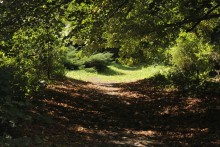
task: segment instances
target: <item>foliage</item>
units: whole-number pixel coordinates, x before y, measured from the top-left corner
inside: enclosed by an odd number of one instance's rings
[[[17,123],[21,121],[30,121],[31,117],[23,112],[23,110],[29,106],[30,106],[30,104],[26,99],[20,100],[14,95],[13,86],[14,72],[15,70],[13,66],[15,64],[15,60],[4,55],[6,54],[2,52],[0,52],[0,101],[0,145],[1,143],[1,136],[13,136],[17,133],[13,130],[17,127]]]
[[[79,51],[78,53],[77,49],[72,46],[70,46],[65,52],[63,63],[66,69],[73,70],[77,70],[83,67],[83,63],[81,59],[80,58]]]
[[[1,26],[0,35],[0,87],[0,129],[1,131],[0,136],[5,135],[14,137],[13,134],[17,131],[13,131],[17,125],[23,122],[29,121],[31,117],[25,114],[25,110],[30,104],[27,98],[31,94],[40,89],[39,80],[49,79],[53,78],[57,75],[63,74],[62,64],[60,62],[62,57],[63,47],[60,43],[61,41],[59,32],[61,31],[61,26],[58,22],[58,11],[57,6],[48,1],[23,1],[18,3],[13,1],[4,1],[0,1],[0,28]],[[55,2],[60,6],[61,2]]]
[[[64,65],[68,68],[79,68],[83,65],[91,71],[97,70],[102,71],[108,66],[111,61],[112,54],[104,52],[109,48],[115,48],[119,49],[119,56],[118,61],[125,64],[132,65],[143,63],[151,64],[164,62],[167,60],[165,54],[167,47],[173,46],[170,51],[172,64],[176,66],[178,72],[174,72],[170,74],[174,81],[178,81],[180,84],[189,82],[187,80],[195,80],[204,78],[211,69],[219,60],[219,33],[220,5],[219,0],[206,1],[208,0],[183,1],[169,0],[171,1],[153,0],[148,1],[144,0],[129,1],[129,0],[118,1],[98,0],[37,0],[24,0],[19,3],[13,0],[0,0],[0,89],[0,102],[1,120],[5,120],[3,123],[16,124],[20,118],[24,119],[24,115],[19,113],[18,109],[24,110],[27,103],[25,98],[29,96],[40,89],[39,81],[47,81],[56,78],[64,73]],[[65,47],[70,45],[82,45],[83,56],[79,55],[75,50]],[[123,74],[109,70],[112,75]],[[164,80],[162,76],[157,75],[155,79]],[[140,73],[145,75],[148,71]],[[196,34],[190,33],[182,33],[185,32],[193,32]]]
[[[71,43],[72,38],[83,40],[85,44],[85,52],[92,54],[96,53],[103,49],[112,48],[119,48],[119,55],[120,53],[119,62],[130,65],[135,64],[146,63],[151,64],[157,62],[163,62],[166,60],[164,54],[168,46],[171,45],[181,31],[182,30],[188,32],[195,31],[205,36],[205,39],[210,39],[210,35],[213,29],[218,25],[219,17],[219,9],[220,3],[216,0],[214,1],[198,0],[194,2],[173,1],[146,1],[142,0],[134,1],[116,1],[112,2],[105,0],[97,1],[86,1],[79,4],[72,1],[65,14],[64,22],[67,24],[68,32],[65,34]],[[75,17],[79,15],[81,17]]]
[[[12,77],[12,71],[13,71],[11,67],[11,66],[14,62],[13,59],[9,58],[6,57],[4,52],[1,52],[0,50],[0,80],[1,78],[0,83],[0,97],[8,96],[11,95],[11,91],[10,82],[9,82]]]
[[[88,57],[83,57],[85,58],[81,60],[85,60],[84,61],[85,68],[89,68],[93,67],[99,72],[104,71],[110,63],[112,60],[112,58],[113,54],[108,52],[104,53],[100,53],[92,55],[91,56],[87,58]]]
[[[169,84],[168,77],[167,79],[166,75],[159,72],[160,73],[157,73],[150,78],[148,78],[158,85],[163,86]]]
[[[210,64],[211,56],[213,49],[213,48],[210,44],[203,42],[205,41],[201,38],[192,33],[181,33],[177,39],[176,44],[172,47],[170,51],[172,64],[176,67],[187,76],[196,76],[197,78],[201,78],[207,76],[207,75],[210,71],[212,68]]]
[[[82,54],[82,51],[78,51],[76,47],[75,49],[73,46],[70,46],[65,52],[63,63],[66,68],[70,70],[78,70],[83,68],[87,68],[88,71],[90,70],[88,68],[91,68],[91,71],[95,71],[93,70],[100,72],[105,70],[112,60],[112,58],[113,54],[108,52],[103,53],[99,53],[91,55],[86,56]]]
[[[13,44],[12,48],[10,52],[14,57],[16,61],[14,65],[15,70],[14,75],[14,85],[18,86],[13,88],[17,89],[16,92],[20,91],[21,93],[26,95],[30,93],[39,89],[39,80],[45,80],[50,79],[58,74],[62,74],[62,68],[60,62],[62,58],[62,53],[63,51],[59,43],[59,40],[53,34],[54,29],[47,29],[43,24],[39,24],[39,26],[34,26],[27,28],[27,27],[19,30],[15,33],[12,40]]]

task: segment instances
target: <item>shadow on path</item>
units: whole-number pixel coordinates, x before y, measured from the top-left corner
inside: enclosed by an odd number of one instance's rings
[[[32,99],[36,105],[32,111],[37,114],[45,114],[50,116],[52,123],[44,124],[46,123],[36,121],[25,129],[28,137],[34,135],[45,136],[44,140],[44,145],[65,146],[151,146],[197,146],[220,145],[220,123],[219,112],[211,111],[209,107],[215,105],[216,96],[203,98],[193,97],[184,97],[177,91],[171,91],[159,88],[150,81],[140,81],[131,83],[117,84],[112,83],[96,84],[73,80],[68,80],[57,83],[48,87],[44,95],[39,98]]]

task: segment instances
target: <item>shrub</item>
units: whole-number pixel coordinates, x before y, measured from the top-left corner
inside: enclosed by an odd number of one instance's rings
[[[80,51],[77,51],[77,49],[71,46],[65,51],[65,55],[64,58],[63,63],[66,68],[66,69],[73,70],[77,70],[83,68],[92,68],[99,72],[103,71],[109,64],[112,60],[112,58],[113,54],[108,52],[102,53],[92,54],[94,55],[88,56],[83,56]]]
[[[211,69],[212,67],[210,63],[211,55],[213,48],[209,43],[204,42],[202,38],[200,38],[193,33],[180,33],[180,34],[176,41],[176,44],[171,48],[170,53],[172,58],[171,59],[172,64],[185,75],[190,78],[194,77],[195,78],[205,78]]]
[[[0,97],[11,95],[10,79],[14,78],[13,77],[12,72],[12,68],[10,68],[11,61],[12,63],[13,61],[13,60],[6,57],[4,53],[0,51]]]
[[[112,60],[112,58],[113,54],[108,52],[104,53],[101,53],[95,54],[89,57],[90,58],[85,58],[83,59],[84,61],[85,68],[90,68],[94,67],[98,72],[104,71],[105,70]]]
[[[172,71],[171,71],[168,76],[168,78],[171,84],[174,85],[180,89],[183,90],[195,89],[195,86],[199,84],[200,82],[200,80],[195,78],[188,77],[188,75],[187,75],[183,72],[177,69]]]
[[[77,49],[71,46],[65,51],[64,59],[63,63],[66,69],[73,70],[77,70],[81,68],[83,64],[83,63],[80,58],[79,58]]]
[[[160,73],[156,73],[153,77],[149,78],[155,83],[161,86],[166,86],[164,85],[169,84],[169,82],[165,74],[163,74],[159,72]]]
[[[18,99],[15,95],[16,91],[14,89],[14,84],[12,80],[14,79],[14,71],[15,69],[13,67],[14,63],[14,59],[6,57],[4,53],[0,51],[0,99],[0,141],[2,137],[5,134],[13,136],[16,132],[14,130],[17,124],[20,120],[25,120],[29,119],[30,121],[30,116],[28,116],[24,113],[22,112],[22,108],[26,107],[29,103],[25,99],[19,100]],[[0,144],[1,146],[1,141]]]
[[[24,28],[20,28],[18,31],[14,33],[11,41],[12,45],[10,52],[11,56],[15,59],[13,66],[14,69],[13,78],[14,91],[16,91],[18,97],[22,98],[35,92],[39,90],[39,80],[44,80],[48,81],[61,75],[64,75],[64,71],[63,67],[61,63],[63,54],[65,47],[63,47],[60,40],[58,36],[54,35],[54,30],[50,29],[49,30],[45,28],[44,24],[39,24],[39,26],[35,26]]]

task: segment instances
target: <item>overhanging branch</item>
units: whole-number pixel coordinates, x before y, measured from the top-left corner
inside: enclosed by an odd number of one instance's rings
[[[209,15],[205,17],[202,17],[202,20],[201,18],[199,19],[186,19],[182,21],[179,21],[171,24],[167,24],[160,27],[162,28],[167,28],[178,27],[182,27],[184,25],[195,22],[195,23],[199,22],[199,23],[204,20],[209,20],[215,18],[219,18],[220,16],[220,14],[211,14],[213,15]],[[188,30],[188,32],[192,30],[188,29],[187,32]]]
[[[208,16],[215,10],[219,7],[220,7],[220,4],[217,4],[217,5],[208,11],[203,17],[199,18],[195,24],[189,29],[186,31],[188,32],[192,31],[195,27],[201,23],[201,21],[208,19],[210,19]]]

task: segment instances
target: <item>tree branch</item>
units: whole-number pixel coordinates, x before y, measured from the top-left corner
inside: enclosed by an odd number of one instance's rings
[[[188,18],[182,21],[179,21],[171,24],[167,24],[160,27],[162,28],[167,28],[176,27],[180,27],[186,24],[188,24],[194,22],[199,22],[203,21],[204,20],[209,20],[215,18],[219,18],[220,16],[220,14],[214,14],[204,17],[203,16],[201,21],[201,19],[202,18],[198,19],[188,19]],[[189,32],[189,28],[187,31]]]
[[[216,9],[219,7],[220,7],[220,4],[217,4],[217,5],[208,11],[203,17],[199,18],[197,22],[189,29],[186,31],[188,32],[192,31],[196,26],[200,24],[200,22],[207,19],[207,18],[210,19],[208,18],[209,14],[210,14]]]

